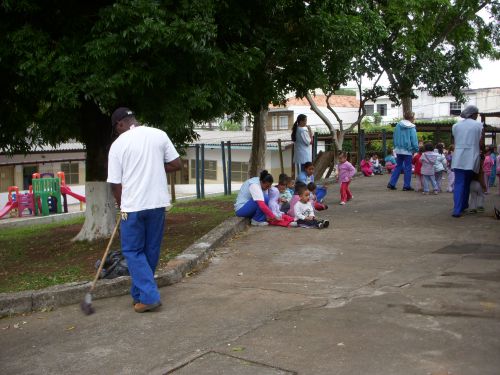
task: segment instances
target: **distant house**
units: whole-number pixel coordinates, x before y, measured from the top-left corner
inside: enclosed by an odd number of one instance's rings
[[[315,130],[319,132],[328,132],[329,130],[317,114],[311,110],[309,102],[304,98],[300,99],[294,97],[287,99],[285,106],[270,106],[268,115],[267,130],[274,131],[290,129],[299,114],[305,114],[308,119],[308,125]],[[356,121],[358,115],[359,101],[355,96],[348,96],[340,95],[330,97],[330,104],[342,120],[345,125],[350,124]],[[328,110],[325,95],[317,95],[312,98],[320,109],[334,125],[339,125],[334,115]]]

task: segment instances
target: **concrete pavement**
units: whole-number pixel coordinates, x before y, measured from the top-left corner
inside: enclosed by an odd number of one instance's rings
[[[338,185],[332,186],[328,199],[331,208],[321,215],[333,221],[333,227],[325,230],[260,227],[250,229],[219,248],[207,268],[175,285],[160,289],[164,306],[156,313],[134,314],[128,295],[95,301],[96,314],[84,317],[76,305],[39,313],[0,320],[0,370],[2,374],[256,374],[434,374],[499,374],[500,365],[500,222],[490,216],[494,201],[500,207],[499,196],[487,196],[487,213],[456,219],[450,218],[451,194],[425,197],[418,193],[386,190],[387,175],[370,178],[357,178],[352,185],[354,200],[345,206],[338,206]]]

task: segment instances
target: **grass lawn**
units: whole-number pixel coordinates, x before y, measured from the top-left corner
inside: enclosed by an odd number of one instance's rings
[[[83,224],[84,218],[78,218],[59,223],[13,228],[0,229],[0,292],[8,292],[37,289],[68,282],[86,280],[91,280],[95,273],[95,262],[102,257],[108,240],[101,240],[93,242],[71,242],[72,238],[79,232]],[[167,214],[167,220],[162,247],[159,269],[165,266],[167,262],[227,218],[234,215],[233,206],[235,195],[180,202],[175,204]],[[119,239],[115,238],[110,251],[120,248]]]

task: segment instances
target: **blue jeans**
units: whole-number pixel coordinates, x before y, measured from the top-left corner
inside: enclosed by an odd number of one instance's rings
[[[391,174],[391,177],[389,183],[390,185],[395,187],[399,178],[401,171],[404,170],[404,181],[403,188],[411,188],[412,166],[412,155],[397,154],[397,163],[395,168]]]
[[[422,175],[423,178],[424,192],[428,193],[430,191],[430,187],[429,185],[431,184],[433,188],[433,191],[439,191],[439,186],[434,175]]]
[[[473,175],[473,170],[468,170],[458,169],[454,168],[455,178],[455,182],[453,194],[454,194],[454,201],[453,216],[460,216],[463,211],[468,208],[468,202],[470,191],[470,185]]]
[[[327,190],[325,187],[321,186],[317,186],[316,191],[316,198],[318,202],[320,202],[325,198],[327,194]]]
[[[132,281],[131,294],[133,300],[138,301],[144,304],[152,304],[160,301],[160,294],[156,283],[154,279],[154,275],[159,259],[161,242],[163,237],[165,220],[165,207],[128,213],[127,220],[121,220],[120,232],[122,252],[127,262]]]
[[[250,218],[256,221],[261,222],[266,221],[266,217],[256,202],[252,199],[248,200],[241,208],[236,211],[236,216]],[[267,206],[269,199],[268,195],[264,195],[264,201]]]

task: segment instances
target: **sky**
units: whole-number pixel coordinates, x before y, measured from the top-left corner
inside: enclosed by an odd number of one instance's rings
[[[481,61],[482,70],[477,70],[471,71],[468,76],[470,83],[470,88],[500,87],[500,61],[482,60]]]

